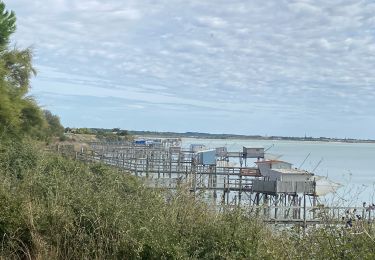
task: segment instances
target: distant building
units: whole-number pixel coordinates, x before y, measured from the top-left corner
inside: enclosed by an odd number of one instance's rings
[[[260,171],[261,175],[267,180],[278,181],[293,181],[297,182],[309,180],[308,179],[315,174],[300,169],[292,168],[292,164],[287,162],[276,160],[267,160],[256,162]]]

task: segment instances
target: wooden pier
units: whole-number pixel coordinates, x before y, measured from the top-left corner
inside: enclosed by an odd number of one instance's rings
[[[350,220],[373,221],[374,209],[370,207],[328,207],[319,203],[319,198],[313,194],[281,193],[274,194],[253,191],[253,181],[263,179],[257,167],[246,167],[246,160],[241,152],[230,152],[223,154],[218,154],[215,165],[202,165],[198,164],[195,157],[196,153],[190,150],[183,150],[180,146],[176,146],[176,142],[172,139],[156,145],[138,145],[133,142],[91,143],[89,149],[82,148],[80,152],[75,153],[76,158],[85,161],[100,162],[120,168],[127,172],[144,179],[145,183],[150,187],[164,189],[176,189],[181,186],[186,187],[193,193],[203,193],[207,201],[222,208],[241,207],[263,219],[266,223],[283,224],[293,224],[302,225],[330,223],[335,224],[345,224]],[[232,166],[230,160],[234,158],[238,160],[241,166]]]

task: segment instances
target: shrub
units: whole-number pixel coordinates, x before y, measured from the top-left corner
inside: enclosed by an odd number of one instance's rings
[[[108,166],[100,164],[86,164],[43,151],[38,145],[27,143],[0,143],[0,237],[0,258],[67,259],[312,259],[372,259],[375,254],[374,232],[371,226],[359,221],[354,230],[330,226],[326,226],[308,229],[305,235],[291,229],[278,230],[265,227],[261,221],[240,209],[230,210],[220,213],[206,204],[199,196],[195,197],[183,188],[174,192],[155,190],[144,186],[141,180]]]

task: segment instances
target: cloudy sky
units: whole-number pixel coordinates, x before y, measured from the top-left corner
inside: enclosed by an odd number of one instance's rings
[[[16,12],[18,20],[18,29],[13,39],[18,47],[32,47],[35,54],[34,62],[39,74],[33,81],[32,93],[42,106],[59,115],[64,125],[72,127],[119,127],[123,129],[169,131],[194,131],[218,133],[228,133],[297,136],[375,138],[375,2],[368,0],[308,0],[298,1],[276,0],[222,1],[206,0],[48,0],[4,0],[8,8]]]

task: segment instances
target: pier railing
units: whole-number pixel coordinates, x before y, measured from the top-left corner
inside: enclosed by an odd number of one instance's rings
[[[256,167],[246,167],[230,166],[227,161],[223,160],[214,165],[195,165],[193,158],[193,153],[180,151],[176,153],[170,149],[139,146],[133,146],[127,143],[117,143],[113,145],[105,145],[97,143],[92,146],[92,150],[82,149],[79,153],[71,149],[57,149],[62,153],[72,155],[77,159],[88,162],[101,162],[118,168],[144,179],[146,185],[153,188],[168,189],[174,190],[183,187],[187,188],[192,192],[205,193],[205,198],[222,208],[230,209],[236,207],[240,207],[269,223],[292,224],[321,224],[325,223],[351,225],[365,221],[372,222],[375,216],[374,212],[375,207],[329,207],[319,204],[316,197],[306,195],[298,196],[298,194],[264,194],[253,191],[253,180],[262,179]]]

